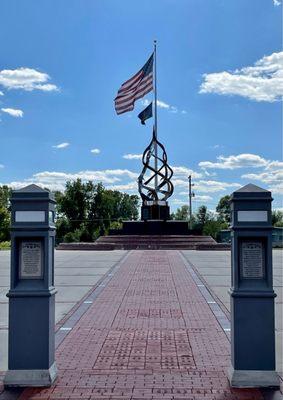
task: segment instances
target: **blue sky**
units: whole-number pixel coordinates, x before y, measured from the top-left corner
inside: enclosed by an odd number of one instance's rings
[[[17,188],[32,182],[53,189],[63,189],[66,180],[78,178],[104,182],[105,186],[136,193],[136,180],[141,168],[139,156],[150,141],[152,128],[152,119],[143,127],[136,118],[146,100],[151,100],[152,93],[137,103],[134,111],[117,116],[114,109],[113,100],[120,85],[140,69],[151,53],[154,39],[158,40],[158,99],[159,139],[166,146],[169,162],[174,169],[175,192],[171,200],[172,209],[187,203],[187,175],[192,172],[195,185],[194,208],[204,203],[212,210],[221,197],[250,182],[272,190],[274,197],[274,207],[281,207],[282,183],[282,115],[280,97],[283,93],[283,54],[281,50],[281,34],[282,6],[278,0],[145,0],[141,3],[128,0],[76,0],[16,1],[1,1],[0,23],[1,47],[0,72],[0,133],[1,137],[0,158],[0,182]]]

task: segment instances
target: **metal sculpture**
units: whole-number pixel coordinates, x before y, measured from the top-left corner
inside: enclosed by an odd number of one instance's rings
[[[171,179],[173,175],[173,171],[167,162],[167,155],[164,146],[157,139],[154,128],[151,142],[145,150],[142,158],[143,168],[138,180],[138,186],[139,192],[144,204],[151,202],[157,203],[166,202],[169,197],[173,194],[174,188]],[[158,148],[161,148],[161,156],[158,156]]]

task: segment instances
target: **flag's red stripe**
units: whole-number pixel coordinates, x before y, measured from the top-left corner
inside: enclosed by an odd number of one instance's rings
[[[143,89],[136,93],[135,94],[132,98],[120,104],[115,103],[115,107],[116,111],[119,111],[123,109],[127,108],[131,106],[133,107],[135,101],[138,99],[142,98],[142,97],[153,89],[152,82],[149,82]]]
[[[145,88],[148,89],[148,87],[151,87],[151,91],[153,88],[152,82],[150,82],[144,85],[137,91],[130,96],[125,98],[121,99],[115,101],[115,105],[118,106],[127,103],[131,102],[135,97],[137,95],[142,92]]]
[[[123,114],[125,112],[132,111],[134,109],[134,105],[131,106],[121,110],[116,110],[116,112],[119,116],[119,114]]]
[[[143,71],[141,70],[139,70],[136,74],[122,84],[121,87],[125,87],[129,85],[129,83],[130,85],[132,81],[136,80],[136,78],[142,74],[143,74]]]
[[[143,71],[139,71],[138,73],[126,82],[122,84],[120,89],[118,90],[125,90],[129,87],[133,85],[135,82],[139,80],[139,78],[143,76],[144,75]]]
[[[116,101],[115,103],[115,107],[116,109],[127,106],[128,105],[134,103],[137,99],[142,97],[147,93],[153,89],[153,87],[152,82],[149,82],[148,84],[144,86],[132,96],[130,97],[132,98],[128,98],[123,101]]]
[[[130,86],[129,84],[126,88],[122,87],[118,90],[117,97],[118,97],[129,91],[133,90],[138,86],[140,82],[143,78],[143,75],[141,74],[136,78],[134,82],[132,82]]]
[[[131,98],[135,95],[135,93],[139,91],[145,86],[149,83],[152,83],[153,81],[152,75],[149,75],[149,76],[145,78],[142,80],[141,81],[138,87],[131,91],[126,93],[123,95],[117,96],[115,99],[115,103],[119,104],[120,103],[125,101]]]

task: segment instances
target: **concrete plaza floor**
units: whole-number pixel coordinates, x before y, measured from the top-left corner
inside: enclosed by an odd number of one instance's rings
[[[230,288],[231,272],[231,255],[230,251],[195,251],[187,250],[182,252],[186,258],[194,267],[197,272],[204,280],[207,285],[229,312],[230,312],[230,300],[228,290]],[[277,370],[283,378],[283,376],[283,321],[283,308],[282,304],[283,292],[283,251],[278,249],[273,249],[273,280],[274,290],[277,295],[275,302],[276,345]]]

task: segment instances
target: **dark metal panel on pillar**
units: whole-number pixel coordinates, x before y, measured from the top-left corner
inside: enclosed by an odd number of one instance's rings
[[[7,295],[9,299],[9,347],[8,368],[4,380],[5,386],[50,386],[56,377],[57,371],[54,357],[55,353],[55,311],[54,264],[55,227],[54,223],[55,201],[49,192],[35,185],[30,185],[22,189],[12,192],[11,203],[12,214],[11,231],[11,282],[10,289]]]
[[[231,197],[232,231],[232,279],[230,292],[231,310],[231,366],[229,372],[229,379],[232,387],[279,387],[279,378],[275,371],[275,336],[274,299],[276,295],[273,290],[272,273],[272,239],[271,206],[272,199],[271,192],[250,184],[234,192]]]

